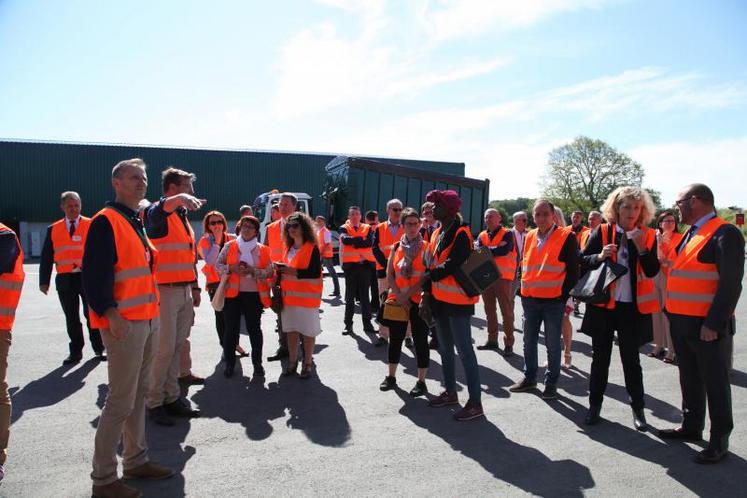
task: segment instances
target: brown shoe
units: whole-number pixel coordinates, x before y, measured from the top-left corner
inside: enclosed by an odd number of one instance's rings
[[[201,385],[205,384],[205,379],[201,377],[193,375],[194,374],[190,374],[177,379],[181,382],[188,385]]]
[[[147,462],[139,466],[131,469],[125,469],[123,472],[123,479],[142,479],[159,480],[169,478],[175,475],[174,470],[159,465],[152,462]]]
[[[140,491],[125,484],[120,479],[109,484],[100,486],[93,485],[92,490],[92,494],[93,498],[140,498],[144,495]]]

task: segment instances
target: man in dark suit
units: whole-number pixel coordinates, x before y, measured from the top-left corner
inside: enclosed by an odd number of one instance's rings
[[[683,401],[683,421],[680,427],[658,431],[661,438],[691,441],[701,441],[707,401],[711,425],[710,441],[706,449],[696,454],[695,461],[702,464],[717,463],[727,456],[729,436],[733,428],[729,375],[732,344],[735,327],[734,313],[742,288],[745,243],[741,232],[733,225],[719,218],[715,212],[713,192],[704,184],[693,184],[686,187],[677,195],[676,207],[682,222],[691,226],[678,247],[667,284],[666,305],[674,347],[677,355]]]
[[[99,361],[105,361],[104,347],[99,330],[92,328],[89,320],[88,307],[81,281],[83,250],[91,220],[81,215],[81,199],[76,192],[68,191],[61,194],[61,208],[65,215],[63,219],[59,220],[48,227],[41,255],[39,270],[39,290],[46,295],[49,291],[52,269],[56,268],[55,286],[65,315],[67,332],[70,339],[69,348],[69,356],[63,361],[63,365],[71,365],[81,361],[84,344],[82,325],[80,319],[80,306],[82,301],[84,315],[88,326],[90,343]]]

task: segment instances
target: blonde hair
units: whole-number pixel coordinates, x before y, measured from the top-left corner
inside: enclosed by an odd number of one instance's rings
[[[561,208],[556,206],[554,208],[554,220],[556,224],[560,227],[566,227],[567,223],[563,212]]]
[[[643,225],[647,225],[653,220],[656,210],[654,203],[650,195],[645,189],[638,187],[624,186],[626,187],[619,187],[610,193],[600,209],[605,220],[609,223],[616,223],[618,211],[621,204],[626,200],[631,199],[641,203],[641,212],[638,222]]]

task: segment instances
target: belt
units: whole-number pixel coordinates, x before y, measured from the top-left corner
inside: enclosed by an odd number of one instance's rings
[[[178,287],[191,286],[191,285],[196,282],[177,282],[173,283],[161,283],[157,284],[160,286],[173,287]]]

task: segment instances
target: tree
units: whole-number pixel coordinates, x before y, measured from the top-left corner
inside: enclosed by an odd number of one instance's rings
[[[503,199],[490,201],[488,205],[491,208],[497,209],[501,214],[502,218],[502,224],[507,226],[512,224],[512,220],[511,218],[514,213],[518,211],[525,211],[530,214],[534,199],[521,197],[513,199]]]
[[[614,189],[621,186],[641,186],[644,170],[640,164],[603,141],[580,136],[571,143],[557,148],[551,151],[548,158],[547,172],[542,181],[544,195],[556,202],[563,209],[569,211],[576,209],[586,211],[597,209]]]

